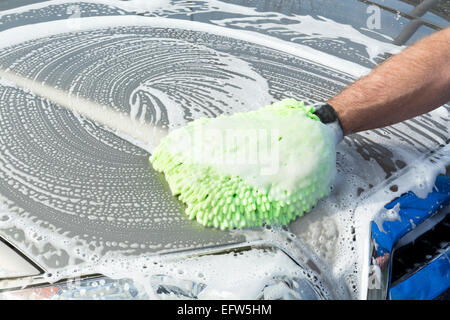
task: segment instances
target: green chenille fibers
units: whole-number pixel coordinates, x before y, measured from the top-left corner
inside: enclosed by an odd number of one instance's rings
[[[187,205],[186,213],[190,219],[195,219],[201,224],[222,229],[238,228],[260,226],[265,223],[274,225],[286,224],[307,212],[323,197],[329,193],[335,172],[335,153],[333,140],[327,128],[314,113],[315,109],[293,99],[286,99],[255,111],[234,114],[230,116],[224,115],[212,119],[204,118],[193,121],[184,127],[174,130],[163,140],[149,159],[155,170],[164,173],[173,194]],[[243,174],[235,174],[234,167],[212,163],[196,162],[188,146],[180,147],[182,137],[193,136],[196,129],[209,127],[222,128],[222,123],[243,123],[251,127],[280,125],[279,152],[280,166],[289,167],[273,177],[265,178],[264,187],[256,182],[258,177],[247,175],[247,171],[239,171]],[[216,144],[219,149],[222,139],[208,140],[208,144]],[[236,150],[242,146],[224,150]],[[284,180],[290,180],[289,184]]]

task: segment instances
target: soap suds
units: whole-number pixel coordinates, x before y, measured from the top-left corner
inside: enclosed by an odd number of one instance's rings
[[[399,214],[398,215],[400,208],[400,203],[398,203],[391,209],[386,209],[382,210],[375,215],[374,220],[380,231],[386,233],[386,232],[383,227],[384,222],[389,221],[391,222],[396,220],[401,221]]]
[[[388,202],[402,193],[412,190],[423,196],[429,192],[437,173],[443,172],[445,164],[450,163],[448,147],[438,147],[448,141],[449,107],[442,107],[424,116],[418,117],[412,121],[346,138],[337,148],[337,162],[338,174],[335,187],[331,195],[319,203],[312,212],[291,224],[290,229],[302,239],[322,261],[320,269],[340,291],[340,297],[345,297],[346,288],[350,288],[352,297],[365,298],[368,251],[368,226],[374,215]],[[138,178],[145,175],[144,171],[123,166],[120,178],[111,175],[114,167],[107,162],[96,160],[95,164],[75,156],[77,148],[88,149],[76,137],[81,136],[95,146],[90,152],[91,159],[95,159],[95,153],[106,153],[113,149],[112,158],[119,159],[124,155],[136,155],[142,152],[106,134],[87,120],[79,117],[76,124],[81,130],[67,141],[77,141],[73,145],[63,140],[54,140],[62,151],[72,154],[68,161],[49,144],[43,146],[45,152],[54,158],[70,162],[75,166],[80,162],[79,177],[94,175],[93,179],[106,183],[95,187],[105,191],[98,197],[88,180],[73,176],[71,186],[58,176],[57,166],[47,170],[44,165],[37,170],[28,164],[41,162],[27,154],[11,154],[11,150],[18,150],[16,144],[8,140],[0,146],[4,168],[16,168],[6,171],[22,177],[23,184],[2,172],[2,179],[11,185],[11,190],[50,208],[59,210],[54,213],[91,211],[83,214],[108,227],[107,220],[117,221],[118,225],[134,228],[146,223],[147,217],[140,212],[153,212],[164,224],[179,223],[178,214],[168,215],[160,211],[173,212],[172,203],[167,198],[168,208],[159,208],[150,201],[143,201],[155,195],[140,192],[141,200],[132,197],[125,184],[146,185]],[[113,34],[132,26],[155,28],[175,28],[171,32],[176,36],[176,28],[222,37],[255,43],[273,49],[264,53],[272,57],[280,56],[291,69],[305,77],[308,72],[315,76],[308,79],[268,72],[269,68],[258,71],[269,83],[270,94],[278,99],[291,90],[292,96],[314,102],[323,101],[353,78],[325,66],[331,66],[355,77],[367,73],[368,69],[307,47],[246,31],[230,30],[206,24],[168,19],[134,17],[80,18],[82,34],[69,38],[75,46],[86,45],[85,50],[101,38],[105,44],[114,43],[118,45],[104,46],[103,51],[114,49],[117,66],[127,63],[130,57],[122,47],[130,46],[123,35]],[[130,258],[116,257],[110,261],[103,259],[102,252],[113,248],[133,254],[137,248],[173,251],[186,246],[184,242],[163,243],[133,243],[100,239],[79,242],[69,233],[61,236],[59,227],[52,226],[5,199],[8,206],[3,209],[0,217],[2,230],[11,230],[12,239],[21,239],[23,230],[28,244],[22,248],[31,252],[33,246],[39,246],[40,262],[54,273],[52,279],[56,280],[74,271],[72,267],[82,260],[87,271],[94,270],[113,276],[121,277],[133,270],[136,278],[146,274],[145,270],[134,270],[128,262]],[[16,61],[1,60],[0,65],[35,76],[43,69],[61,71],[42,51],[52,53],[51,58],[60,50],[71,49],[61,45],[58,33],[71,30],[64,20],[18,28],[2,32],[2,47],[52,35],[57,46],[43,42],[41,47],[35,43],[36,51],[16,56]],[[24,106],[30,111],[43,107],[43,113],[32,113],[52,119],[62,111],[31,97],[20,94],[8,86],[6,94],[16,102],[14,111],[6,108],[10,100],[6,100],[2,105],[2,127],[7,133],[3,137],[14,134],[14,126],[21,122],[21,132],[27,132],[28,145],[41,145],[39,133],[49,129],[36,120],[34,125],[26,120]],[[93,76],[98,70],[93,67],[78,75],[71,90],[78,93],[99,79]],[[286,67],[281,63],[255,61],[253,66],[268,64],[279,71]],[[121,87],[112,81],[100,84],[109,92]],[[241,43],[218,40],[224,51]],[[52,122],[59,136],[67,136],[67,132],[59,128],[57,120]],[[135,83],[131,87],[151,94],[153,90]],[[111,190],[114,179],[120,179],[123,188]],[[108,99],[98,101],[107,105],[114,104],[116,98],[106,95]],[[320,78],[326,85],[309,85],[315,77]],[[111,56],[99,56],[98,63],[113,61]],[[15,50],[4,48],[1,56],[13,55]],[[105,31],[95,31],[107,27],[114,27],[109,38]],[[136,216],[131,215],[126,207],[135,205]],[[124,93],[125,98],[117,101],[129,103],[131,96]],[[212,46],[214,42],[207,38],[201,45]],[[305,60],[314,61],[315,69],[310,69]],[[399,189],[393,193],[388,187],[395,183]],[[16,111],[22,122],[9,117]],[[60,55],[59,64],[71,58]],[[134,112],[138,118],[143,114],[141,109]],[[101,210],[106,203],[110,204],[107,212]],[[206,243],[213,245],[222,243],[212,240]],[[206,245],[199,241],[191,247]],[[359,188],[364,190],[359,196],[355,190]],[[131,83],[133,77],[130,72],[127,79]],[[63,85],[56,76],[56,85]],[[78,62],[68,60],[68,66]],[[116,212],[128,212],[123,217]],[[78,238],[84,238],[88,234],[80,234]],[[67,252],[60,248],[74,248]],[[153,113],[146,110],[144,117]],[[110,174],[113,180],[104,180]],[[62,185],[51,186],[56,181]],[[248,239],[255,239],[245,232]],[[89,52],[93,55],[101,49]],[[232,58],[234,62],[244,58]],[[38,190],[50,190],[42,194]],[[50,263],[52,255],[56,262]]]
[[[5,11],[1,15],[24,13],[33,10],[54,6],[80,2],[87,3],[100,4],[124,10],[130,13],[137,13],[165,17],[178,14],[205,13],[213,13],[217,12],[237,15],[237,17],[210,21],[220,26],[252,30],[257,30],[261,33],[266,33],[284,37],[288,36],[291,42],[310,40],[330,40],[337,43],[345,41],[357,44],[353,50],[359,46],[364,48],[370,61],[374,63],[376,57],[385,53],[395,54],[402,48],[387,42],[368,37],[350,25],[339,23],[322,16],[314,17],[305,15],[291,14],[287,15],[276,11],[261,11],[254,7],[228,3],[217,0],[197,1],[193,3],[189,1],[156,1],[134,0],[129,1],[109,0],[88,0],[80,1],[58,0],[53,0],[43,3],[33,4]],[[382,37],[388,40],[393,40],[389,37],[377,32]],[[289,23],[280,23],[280,21],[289,21]],[[360,29],[367,31],[366,27]],[[246,17],[241,18],[242,14]]]
[[[368,73],[370,69],[354,63],[324,53],[301,44],[291,43],[255,32],[243,30],[238,31],[217,26],[193,21],[186,21],[174,19],[158,18],[153,18],[137,16],[129,16],[119,17],[115,16],[113,17],[97,17],[75,18],[71,20],[80,20],[80,28],[76,31],[90,30],[103,27],[105,23],[110,27],[116,26],[120,27],[131,26],[146,26],[166,28],[178,28],[196,31],[211,33],[221,36],[235,38],[264,46],[270,47],[280,51],[304,58],[319,64],[329,65],[331,59],[334,68],[351,74],[358,77]],[[2,42],[3,47],[9,46],[29,40],[58,34],[66,29],[70,30],[67,25],[66,21],[55,21],[39,24],[21,26],[10,30],[3,31],[4,39]],[[41,24],[41,28],[37,27]]]

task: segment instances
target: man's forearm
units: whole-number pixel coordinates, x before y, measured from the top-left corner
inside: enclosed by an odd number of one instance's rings
[[[449,101],[450,97],[450,27],[421,40],[397,55],[393,56],[377,67],[368,75],[360,79],[329,100],[328,103],[333,106],[337,113],[345,135],[365,130],[382,127],[408,119],[431,110]]]

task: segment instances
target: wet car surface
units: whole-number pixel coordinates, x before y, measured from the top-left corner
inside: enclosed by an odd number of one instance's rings
[[[200,1],[182,1],[165,8],[142,10],[91,3],[46,5],[2,14],[0,28],[5,34],[22,25],[30,27],[34,23],[48,22],[50,26],[63,28],[41,38],[38,34],[25,41],[2,47],[0,51],[0,65],[4,68],[98,102],[111,108],[129,113],[132,118],[171,128],[176,127],[196,118],[253,109],[286,97],[294,97],[310,103],[325,101],[397,49],[392,40],[410,20],[399,13],[383,10],[384,27],[376,33],[367,28],[367,14],[361,14],[361,21],[344,21],[338,12],[345,12],[346,4],[334,10],[328,2],[303,2],[304,6],[258,2],[213,2],[219,7]],[[93,122],[32,94],[0,82],[0,192],[3,202],[0,214],[0,236],[18,248],[45,270],[53,273],[75,265],[88,270],[106,255],[119,252],[129,256],[150,255],[247,243],[250,234],[246,231],[225,232],[202,227],[186,218],[181,204],[172,196],[162,176],[153,171],[148,162],[148,153]],[[443,150],[449,142],[448,115],[439,112],[424,115],[400,124],[347,137],[337,150],[338,179],[333,193],[309,214],[291,224],[289,229],[320,263],[318,268],[331,269],[341,252],[356,247],[354,211],[376,191],[387,186],[386,203],[402,191],[393,181],[415,164],[410,159],[419,158],[425,162],[431,155]],[[270,37],[297,45],[290,53],[249,37],[243,37],[241,32],[256,32],[266,40]],[[445,19],[434,14],[405,44],[445,26]],[[83,26],[82,21],[67,19],[79,11],[80,19],[106,15],[114,17],[97,20],[95,27]],[[338,58],[338,64],[317,62],[308,48]],[[334,39],[321,30],[302,33],[302,24],[308,31],[311,27],[334,26],[338,33]],[[258,240],[269,240],[285,245],[260,230],[251,230]],[[359,282],[337,272],[332,273],[350,287]],[[355,1],[349,6],[356,12],[367,10],[367,3]],[[170,17],[184,22],[171,27],[159,17]],[[138,16],[135,24],[121,25],[124,16]],[[211,24],[211,32],[203,30],[196,22]],[[347,273],[361,261],[344,265]],[[384,50],[370,48],[371,39]]]

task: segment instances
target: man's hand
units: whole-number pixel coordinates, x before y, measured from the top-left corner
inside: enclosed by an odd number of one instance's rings
[[[385,62],[378,66],[368,75],[360,79],[345,89],[327,102],[334,108],[338,115],[344,135],[360,131],[382,127],[402,121],[427,112],[446,103],[450,100],[450,27],[433,34],[419,41],[398,54],[389,58]]]

